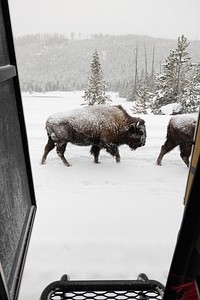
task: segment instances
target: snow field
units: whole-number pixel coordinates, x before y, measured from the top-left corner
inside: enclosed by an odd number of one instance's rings
[[[46,133],[44,128],[46,119],[50,114],[78,107],[83,101],[81,92],[65,93],[57,93],[23,95],[23,102],[29,143],[29,147],[37,202],[37,212],[21,286],[20,300],[33,300],[38,299],[43,289],[51,282],[57,280],[66,272],[73,279],[136,279],[137,275],[142,272],[146,273],[148,277],[160,281],[165,285],[184,209],[183,200],[188,173],[188,169],[180,158],[178,147],[164,157],[162,166],[157,166],[155,162],[161,147],[165,140],[167,126],[170,116],[139,116],[145,120],[147,129],[147,141],[145,146],[132,151],[126,146],[120,146],[121,163],[116,163],[113,157],[103,150],[100,154],[100,164],[93,164],[93,158],[89,152],[90,147],[81,147],[68,144],[65,155],[72,166],[66,167],[57,155],[55,149],[50,152],[45,165],[41,165],[40,162],[47,139]],[[131,104],[111,94],[114,103],[120,103],[130,112]]]

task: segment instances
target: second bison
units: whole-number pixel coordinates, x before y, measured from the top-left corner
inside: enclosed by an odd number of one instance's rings
[[[76,145],[83,146],[87,146],[91,145],[90,153],[94,156],[94,162],[98,164],[98,161],[100,150],[104,148],[110,154],[115,157],[116,162],[120,162],[120,156],[118,146],[126,144],[133,150],[145,145],[146,139],[146,129],[144,120],[142,119],[130,116],[122,107],[121,105],[112,106],[102,105],[95,105],[82,108],[78,108],[67,112],[58,113],[50,116],[46,122],[46,128],[48,137],[48,141],[45,147],[42,159],[42,164],[45,163],[48,153],[56,146],[56,150],[58,155],[66,166],[71,166],[64,156],[64,153],[68,142]]]
[[[164,155],[169,152],[177,146],[179,146],[180,150],[180,155],[185,164],[189,167],[189,158],[191,154],[193,140],[196,123],[196,120],[195,116],[191,115],[178,115],[171,117],[167,129],[167,133],[166,140],[164,144],[161,148],[160,153],[157,159],[157,164],[160,166]]]

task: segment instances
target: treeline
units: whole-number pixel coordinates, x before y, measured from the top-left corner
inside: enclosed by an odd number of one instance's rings
[[[119,92],[123,96],[126,92],[126,85],[134,78],[136,67],[138,76],[142,74],[161,72],[163,63],[171,50],[176,46],[176,40],[158,39],[146,36],[128,35],[94,35],[86,39],[76,39],[57,34],[38,34],[23,36],[15,39],[15,46],[17,57],[20,81],[22,91],[31,91],[43,92],[57,90],[65,91],[84,90],[88,83],[88,77],[90,70],[90,65],[92,54],[97,48],[100,59],[107,90]],[[194,62],[200,61],[200,41],[192,41],[189,46],[189,52]],[[137,52],[137,61],[136,58],[136,50]]]
[[[193,63],[188,51],[190,43],[184,35],[178,38],[176,48],[171,50],[168,56],[163,64],[163,68],[162,72],[158,73],[151,72],[151,74],[146,73],[139,77],[137,75],[137,67],[134,78],[134,83],[130,83],[127,89],[127,100],[134,102],[133,107],[133,112],[138,113],[146,114],[149,112],[156,114],[162,114],[163,105],[164,106],[172,104],[172,114],[189,113],[197,112],[200,105],[200,62]]]

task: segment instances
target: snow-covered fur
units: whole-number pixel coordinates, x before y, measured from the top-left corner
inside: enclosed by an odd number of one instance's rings
[[[69,162],[65,159],[64,154],[65,149],[68,142],[76,145],[85,146],[91,145],[91,153],[94,157],[94,162],[98,164],[98,159],[100,151],[103,147],[109,153],[115,157],[116,162],[120,162],[120,157],[118,147],[123,144],[127,144],[132,150],[145,145],[146,139],[146,129],[144,120],[139,118],[132,117],[123,109],[121,105],[116,106],[106,105],[94,105],[89,107],[79,108],[65,112],[58,113],[50,116],[46,122],[46,128],[48,136],[48,142],[45,147],[42,159],[42,164],[45,163],[48,154],[56,145],[57,153],[65,164],[65,165],[70,166]]]
[[[169,121],[169,123],[167,129],[167,133],[166,140],[164,144],[161,148],[160,153],[157,159],[157,164],[161,166],[162,160],[164,155],[169,152],[177,146],[179,146],[180,150],[180,155],[185,164],[189,167],[189,158],[191,154],[193,140],[196,123],[196,117],[193,115],[177,115],[172,117]]]

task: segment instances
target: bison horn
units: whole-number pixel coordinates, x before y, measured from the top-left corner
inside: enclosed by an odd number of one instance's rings
[[[137,129],[140,125],[144,125],[145,123],[146,122],[142,119],[139,119],[139,120],[136,125]]]

